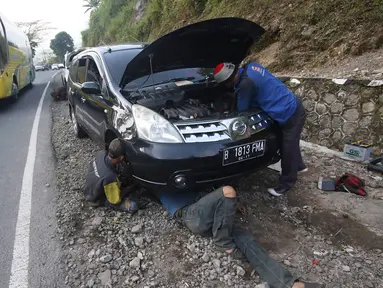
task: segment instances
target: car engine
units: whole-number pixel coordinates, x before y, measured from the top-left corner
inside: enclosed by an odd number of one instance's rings
[[[192,94],[190,94],[181,89],[174,83],[166,83],[168,84],[156,85],[156,88],[150,87],[146,87],[130,94],[130,98],[133,102],[144,106],[160,113],[165,118],[171,121],[191,119],[198,119],[213,116],[218,116],[227,112],[230,107],[230,96],[225,94],[225,95],[216,96],[210,95],[203,95],[202,91],[196,91]]]

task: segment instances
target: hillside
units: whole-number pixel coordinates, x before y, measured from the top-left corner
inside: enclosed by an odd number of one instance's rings
[[[379,49],[383,47],[383,0],[326,0],[322,1],[308,0],[238,0],[234,1],[226,0],[102,0],[100,6],[91,12],[89,29],[82,33],[84,46],[95,46],[106,44],[142,41],[151,41],[168,32],[184,25],[206,19],[220,17],[235,16],[252,20],[265,28],[267,32],[263,40],[254,47],[251,58],[259,61],[275,72],[282,71],[299,71],[303,68],[310,69],[331,64],[351,56],[356,56]]]

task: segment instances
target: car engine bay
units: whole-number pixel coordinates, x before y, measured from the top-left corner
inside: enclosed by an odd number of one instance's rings
[[[145,87],[129,94],[129,98],[133,103],[142,105],[157,112],[169,121],[174,121],[192,119],[198,119],[210,117],[223,117],[229,114],[230,108],[232,101],[232,95],[220,87],[206,87],[206,85],[189,85],[193,87],[184,86],[180,87],[174,82],[147,87]]]

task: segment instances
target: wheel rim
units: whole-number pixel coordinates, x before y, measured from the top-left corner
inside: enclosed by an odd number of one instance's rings
[[[13,83],[12,86],[12,94],[15,99],[19,98],[18,97],[18,87],[16,83]]]
[[[71,116],[72,120],[73,128],[76,135],[78,134],[78,126],[76,118],[74,113],[72,109],[71,113],[72,117]]]

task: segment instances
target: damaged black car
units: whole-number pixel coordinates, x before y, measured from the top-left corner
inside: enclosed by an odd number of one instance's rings
[[[89,48],[74,57],[70,70],[68,80],[68,90],[69,108],[75,134],[79,137],[88,135],[96,141],[108,145],[116,136],[126,142],[126,158],[133,172],[133,176],[143,187],[156,189],[163,188],[174,190],[188,189],[197,186],[212,186],[226,183],[244,174],[277,162],[280,158],[278,140],[279,129],[277,124],[260,109],[254,109],[240,113],[232,109],[234,96],[224,85],[217,85],[212,75],[213,69],[218,63],[225,62],[240,64],[247,55],[250,48],[261,36],[264,32],[263,28],[250,21],[238,18],[220,18],[201,22],[181,28],[162,37],[150,44],[136,44]]]

